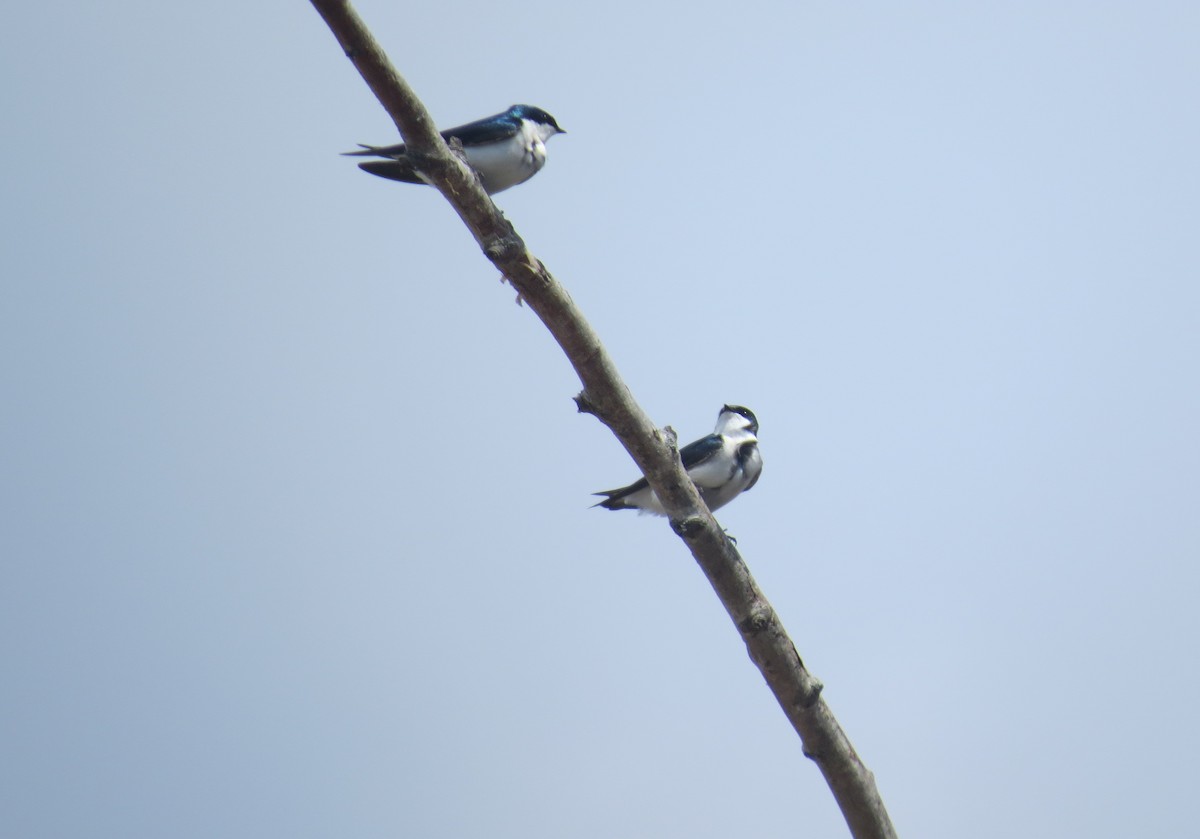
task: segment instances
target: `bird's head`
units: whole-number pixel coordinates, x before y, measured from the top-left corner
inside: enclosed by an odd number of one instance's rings
[[[723,434],[737,430],[747,430],[752,434],[758,434],[759,424],[755,415],[750,409],[737,405],[724,405],[719,415],[717,426],[717,433]]]
[[[534,106],[518,104],[510,107],[507,113],[511,118],[518,120],[527,120],[536,124],[542,131],[545,138],[561,133],[567,133],[558,124],[554,117],[542,109]]]

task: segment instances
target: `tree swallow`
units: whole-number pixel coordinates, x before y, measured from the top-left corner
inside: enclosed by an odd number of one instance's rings
[[[461,143],[467,162],[479,175],[483,186],[490,195],[530,180],[546,163],[545,141],[556,134],[566,133],[551,115],[539,108],[526,105],[514,105],[505,112],[441,132],[447,142],[456,139]],[[359,168],[377,176],[409,183],[427,183],[407,158],[405,144],[381,147],[360,144],[363,150],[345,153],[351,156],[375,156],[387,159],[360,163]]]
[[[720,412],[714,432],[680,449],[682,464],[711,511],[715,511],[755,485],[762,471],[763,462],[757,443],[758,422],[753,412],[743,406],[725,405]],[[596,505],[610,510],[637,509],[643,514],[667,515],[647,479],[643,478],[627,487],[595,493],[607,497]]]

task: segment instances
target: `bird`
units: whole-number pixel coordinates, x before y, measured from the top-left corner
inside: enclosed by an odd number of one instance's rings
[[[715,511],[755,485],[761,474],[763,463],[757,440],[759,425],[755,414],[747,408],[737,405],[724,405],[720,411],[714,432],[683,447],[679,452],[683,466],[710,510]],[[594,505],[611,510],[636,509],[642,514],[666,515],[666,511],[644,477],[623,488],[593,493],[606,498]]]
[[[565,133],[552,115],[537,107],[518,104],[501,113],[441,132],[445,141],[457,140],[461,143],[467,162],[478,174],[486,193],[495,194],[529,180],[546,164],[546,141],[554,135]],[[373,156],[385,159],[359,163],[359,168],[374,175],[398,181],[421,184],[428,183],[407,158],[405,145],[375,146],[360,144],[361,150],[344,153],[349,156]]]

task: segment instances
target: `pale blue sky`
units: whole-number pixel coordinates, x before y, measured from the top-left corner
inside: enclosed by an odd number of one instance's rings
[[[570,403],[579,386],[566,362],[434,191],[363,176],[339,151],[396,140],[392,126],[309,4],[75,3],[18,5],[0,34],[0,213],[0,834],[9,837],[595,837],[845,836],[841,817],[699,572],[663,521],[590,509],[590,493],[637,476],[611,435]],[[441,124],[449,127],[523,101],[549,109],[570,133],[550,142],[547,170],[497,201],[588,314],[647,411],[688,440],[708,431],[725,401],[757,411],[766,471],[754,491],[720,512],[879,785],[902,836],[990,838],[1180,836],[1194,828],[1200,509],[1199,6],[1186,2],[785,3],[671,4],[457,3],[451,25],[426,6],[370,1],[358,8]]]

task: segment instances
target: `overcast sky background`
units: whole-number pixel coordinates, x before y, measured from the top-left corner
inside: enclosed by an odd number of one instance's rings
[[[839,812],[697,568],[662,520],[591,509],[589,493],[635,479],[634,466],[604,427],[573,410],[578,381],[540,324],[514,297],[434,190],[367,177],[338,152],[397,139],[390,122],[309,4],[74,3],[18,3],[0,35],[0,388],[0,836],[54,837],[834,837],[847,835]],[[1183,836],[1195,829],[1200,571],[1200,192],[1200,7],[1191,2],[607,3],[452,4],[361,1],[360,12],[444,128],[524,102],[547,108],[570,133],[551,140],[546,170],[496,200],[597,327],[642,406],[686,441],[708,432],[725,401],[757,411],[766,470],[756,489],[720,513],[878,784],[902,837]]]

